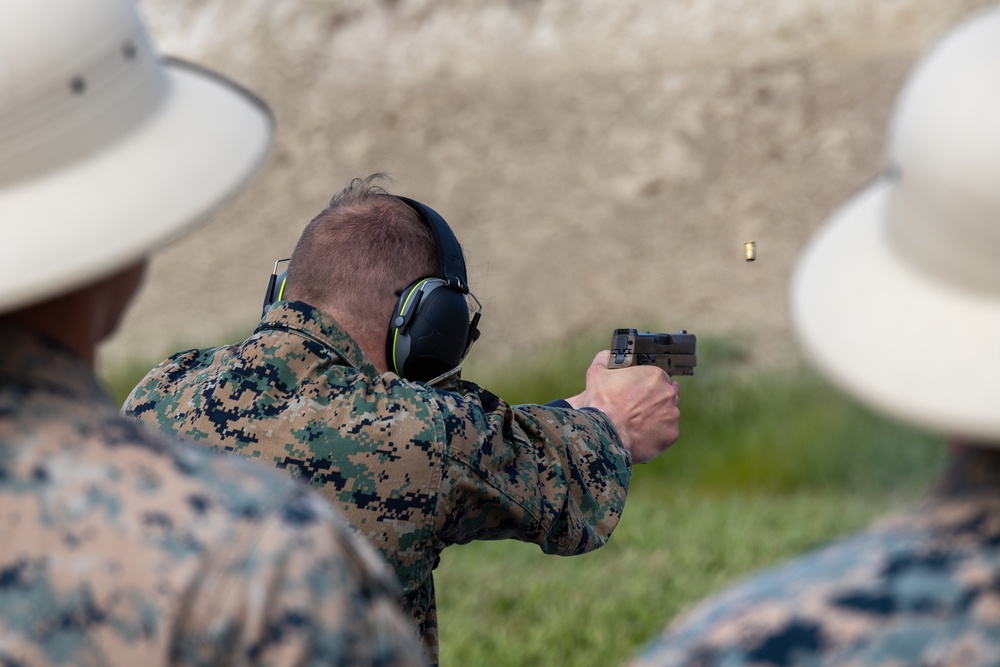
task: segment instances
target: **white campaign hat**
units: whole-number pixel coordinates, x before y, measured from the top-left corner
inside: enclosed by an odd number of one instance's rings
[[[0,313],[59,294],[123,268],[209,216],[247,182],[264,159],[274,130],[271,115],[258,99],[218,75],[181,62],[158,57],[130,0],[5,0],[0,27]]]
[[[888,144],[888,165],[884,174],[837,210],[810,242],[798,262],[791,283],[792,319],[807,355],[837,385],[874,408],[930,430],[1000,443],[1000,6],[980,12],[950,32],[919,60],[896,103]]]

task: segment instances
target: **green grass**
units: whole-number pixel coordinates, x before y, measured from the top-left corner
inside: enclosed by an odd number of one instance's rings
[[[813,373],[802,369],[761,371],[746,367],[744,352],[726,340],[700,340],[697,375],[680,379],[682,425],[679,443],[654,462],[636,468],[625,514],[608,545],[588,555],[570,558],[546,556],[535,547],[514,542],[476,543],[446,550],[437,574],[443,665],[548,665],[601,666],[619,664],[681,611],[739,577],[794,556],[867,525],[877,517],[916,502],[944,458],[943,440],[883,419],[835,392]],[[511,402],[541,402],[581,391],[583,373],[601,339],[592,337],[571,348],[495,369],[469,367],[468,378],[478,379]]]
[[[804,370],[761,371],[746,366],[744,351],[724,340],[701,339],[697,375],[681,379],[682,430],[679,442],[656,461],[636,468],[624,516],[607,547],[572,559],[543,555],[536,546],[510,542],[478,543],[446,549],[436,575],[443,665],[575,665],[618,665],[679,612],[740,576],[795,555],[864,526],[878,516],[915,502],[944,458],[943,441],[884,420],[836,393],[814,374]],[[464,376],[482,383],[512,403],[544,401],[580,392],[585,368],[607,337],[596,333],[558,351],[540,351],[532,357],[495,366],[471,364]],[[121,401],[150,365],[138,364],[104,376],[115,397]]]
[[[547,665],[603,666],[621,663],[684,608],[742,574],[805,551],[834,536],[856,529],[893,505],[884,501],[832,494],[672,494],[640,484],[630,499],[626,514],[608,545],[590,554],[569,558],[544,555],[534,546],[512,542],[482,542],[446,549],[435,577],[439,603],[442,665]]]

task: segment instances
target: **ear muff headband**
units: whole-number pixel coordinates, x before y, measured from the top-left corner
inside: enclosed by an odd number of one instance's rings
[[[457,288],[465,295],[469,292],[465,260],[460,244],[451,229],[442,217],[435,211],[429,207],[415,200],[400,196],[394,196],[412,208],[431,230],[438,250],[440,268],[439,277],[444,278],[448,285]]]

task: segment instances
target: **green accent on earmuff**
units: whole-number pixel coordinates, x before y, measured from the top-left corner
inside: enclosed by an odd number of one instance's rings
[[[393,326],[392,331],[393,335],[392,342],[392,355],[390,360],[392,364],[394,372],[398,375],[402,376],[401,369],[397,367],[396,358],[396,349],[400,327],[404,324],[407,317],[409,305],[415,294],[419,293],[421,287],[433,278],[424,278],[412,286],[407,293],[402,306],[399,311],[399,317],[403,318],[404,322],[399,326]]]

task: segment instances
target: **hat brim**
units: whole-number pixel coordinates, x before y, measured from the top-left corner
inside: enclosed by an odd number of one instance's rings
[[[902,260],[890,245],[886,213],[892,185],[883,178],[869,185],[838,210],[808,244],[794,271],[791,292],[792,321],[805,352],[836,385],[877,410],[927,429],[950,435],[1000,442],[1000,301],[935,280]]]
[[[4,187],[0,194],[0,219],[5,227],[0,247],[0,314],[71,290],[128,266],[210,216],[245,185],[262,163],[273,135],[273,120],[265,105],[245,90],[213,73],[170,59],[163,64],[169,92],[155,113],[128,135],[97,152],[57,170]]]

